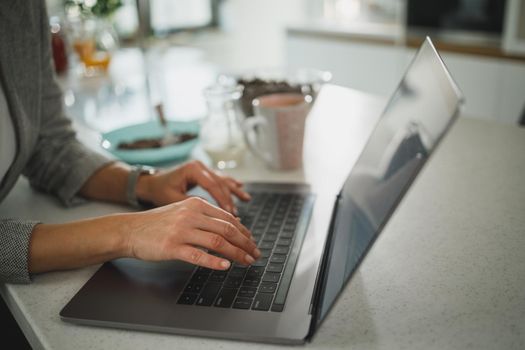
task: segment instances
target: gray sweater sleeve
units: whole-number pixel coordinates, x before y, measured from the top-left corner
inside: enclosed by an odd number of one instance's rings
[[[41,14],[40,18],[41,24],[42,56],[42,87],[41,120],[38,140],[30,159],[24,171],[32,186],[44,191],[55,195],[66,205],[73,205],[79,198],[75,196],[86,181],[97,169],[111,161],[107,158],[86,148],[77,140],[69,118],[65,116],[62,100],[62,92],[55,79],[51,51],[49,26],[44,2],[40,2],[41,6]]]
[[[0,221],[0,247],[0,282],[21,283],[28,283],[31,281],[28,269],[29,244],[32,231],[34,227],[39,222],[33,221],[25,221],[4,219]]]
[[[66,205],[71,205],[80,200],[76,195],[87,179],[98,169],[112,160],[90,150],[84,146],[77,140],[70,121],[65,115],[63,108],[61,91],[54,77],[54,70],[52,64],[49,27],[44,1],[32,2],[33,6],[40,6],[36,11],[41,31],[37,33],[42,41],[41,63],[42,91],[39,116],[34,119],[39,121],[33,127],[38,128],[39,133],[30,158],[23,171],[33,186],[56,196]],[[27,283],[31,282],[28,268],[28,264],[30,241],[33,228],[38,222],[20,220],[0,219],[0,282],[19,283]]]

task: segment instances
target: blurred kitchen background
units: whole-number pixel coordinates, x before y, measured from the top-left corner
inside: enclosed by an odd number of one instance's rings
[[[65,91],[65,102],[73,116],[80,118],[89,126],[102,131],[150,118],[152,111],[150,107],[158,101],[164,104],[168,118],[184,120],[201,118],[206,112],[202,97],[202,89],[213,82],[220,73],[233,73],[282,66],[319,68],[333,72],[332,83],[387,97],[394,90],[416,49],[426,35],[430,35],[466,97],[465,116],[494,120],[507,123],[523,123],[525,116],[525,0],[215,0],[47,0],[59,79]],[[90,51],[90,46],[81,40],[90,35],[107,47],[107,53]]]

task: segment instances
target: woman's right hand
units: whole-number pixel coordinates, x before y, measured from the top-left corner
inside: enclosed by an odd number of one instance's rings
[[[260,256],[260,252],[257,248],[248,229],[242,225],[238,219],[226,211],[212,205],[203,199],[193,197],[185,200],[151,210],[132,214],[124,227],[127,232],[127,243],[128,255],[135,258],[151,261],[170,260],[179,259],[200,266],[218,270],[228,269],[230,265],[229,259],[244,265],[252,264]],[[207,253],[203,248],[219,253],[224,259]]]

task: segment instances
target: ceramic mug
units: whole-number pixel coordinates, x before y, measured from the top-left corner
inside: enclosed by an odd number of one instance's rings
[[[253,100],[254,116],[246,118],[243,122],[243,127],[250,150],[258,157],[263,160],[268,167],[280,170],[290,170],[302,167],[303,143],[306,118],[311,108],[312,96],[296,93],[275,93],[257,97]]]

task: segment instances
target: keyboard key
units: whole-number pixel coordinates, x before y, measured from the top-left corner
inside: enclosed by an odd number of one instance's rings
[[[281,227],[282,223],[283,222],[277,222],[274,220],[270,225],[268,229],[269,230],[275,230],[279,231]]]
[[[221,285],[216,283],[209,283],[204,286],[204,287],[201,293],[197,299],[196,305],[205,306],[211,306],[213,303],[221,287]]]
[[[242,281],[242,277],[229,277],[225,280],[224,285],[224,287],[227,288],[237,288],[241,286]]]
[[[284,263],[286,260],[286,255],[277,254],[273,254],[270,259],[270,262],[273,263]]]
[[[260,249],[261,255],[260,259],[261,258],[267,258],[271,255],[271,251],[273,250],[270,249]]]
[[[251,306],[253,299],[249,298],[239,297],[235,299],[233,306],[233,308],[240,309],[249,309]]]
[[[268,213],[269,214],[262,212],[260,216],[258,217],[258,221],[260,222],[264,222],[264,223],[268,222],[269,218],[270,218],[270,214]]]
[[[242,286],[245,287],[245,286],[250,287],[257,287],[260,283],[261,279],[257,277],[246,277],[242,283]]]
[[[253,236],[262,236],[265,232],[265,227],[263,228],[254,228],[252,231]]]
[[[193,305],[198,296],[197,294],[193,294],[183,293],[179,299],[178,298],[177,304],[189,305]]]
[[[190,282],[186,287],[184,291],[186,293],[194,293],[198,294],[201,292],[203,285],[202,283],[192,283]]]
[[[261,293],[274,293],[277,287],[277,284],[275,283],[271,283],[265,282],[260,285],[258,291]]]
[[[274,272],[278,273],[282,272],[284,264],[280,263],[270,263],[267,267],[266,271],[270,272]]]
[[[194,283],[202,283],[206,282],[209,276],[209,274],[205,274],[197,273],[193,275],[190,281]]]
[[[278,242],[277,240],[277,245],[280,246],[289,246],[291,243],[291,238],[279,238]]]
[[[255,298],[253,303],[252,310],[267,311],[270,309],[271,303],[273,298],[273,294],[262,293],[258,293]]]
[[[288,246],[278,246],[273,250],[274,254],[288,254],[289,248]]]
[[[258,212],[260,209],[260,207],[258,206],[253,206],[248,209],[248,215],[253,216],[255,217]]]
[[[275,233],[271,233],[269,230],[268,233],[263,237],[263,241],[268,242],[275,242],[277,239],[277,234],[279,231],[278,229]]]
[[[275,283],[279,282],[280,276],[280,274],[278,273],[266,272],[263,276],[262,281],[265,282],[270,282]]]
[[[268,242],[262,241],[259,245],[259,249],[272,249],[274,245],[274,242]]]
[[[268,259],[266,258],[260,258],[251,265],[251,266],[258,267],[263,267],[267,265],[268,261]]]
[[[297,224],[293,223],[292,224],[286,223],[283,228],[284,231],[295,231],[296,227],[296,225]]]
[[[248,271],[246,275],[246,277],[261,277],[263,274],[265,269],[266,268],[262,267],[251,266]]]
[[[262,230],[266,229],[266,222],[262,222],[259,220],[258,220],[254,227],[254,230]]]
[[[291,235],[295,234],[295,228],[292,228],[288,226],[284,226],[286,227],[283,227],[282,232],[285,233],[285,232],[288,233],[293,234]],[[282,238],[282,233],[281,236]]]
[[[214,270],[207,268],[203,267],[199,267],[197,270],[197,273],[204,274],[209,274]]]
[[[227,275],[227,272],[225,271],[214,271],[209,278],[209,282],[222,282],[226,279]]]
[[[281,205],[278,206],[276,210],[277,215],[278,214],[280,214],[284,215],[286,213],[287,209],[288,206],[285,203],[284,206],[281,202]]]
[[[232,305],[238,290],[237,289],[227,288],[223,288],[219,294],[215,303],[215,306],[220,307],[226,308],[230,308]]]
[[[247,270],[249,266],[240,264],[238,263],[234,263],[232,269],[242,269]]]
[[[247,271],[247,267],[238,267],[234,266],[228,275],[230,277],[238,277],[243,278]]]
[[[255,295],[257,291],[257,288],[253,287],[242,287],[239,291],[238,296],[241,297],[253,298]]]
[[[282,238],[292,238],[294,236],[295,232],[295,230],[291,231],[283,231],[280,236]]]
[[[271,308],[271,311],[274,312],[282,312],[284,308],[284,304],[276,304],[274,303]]]

